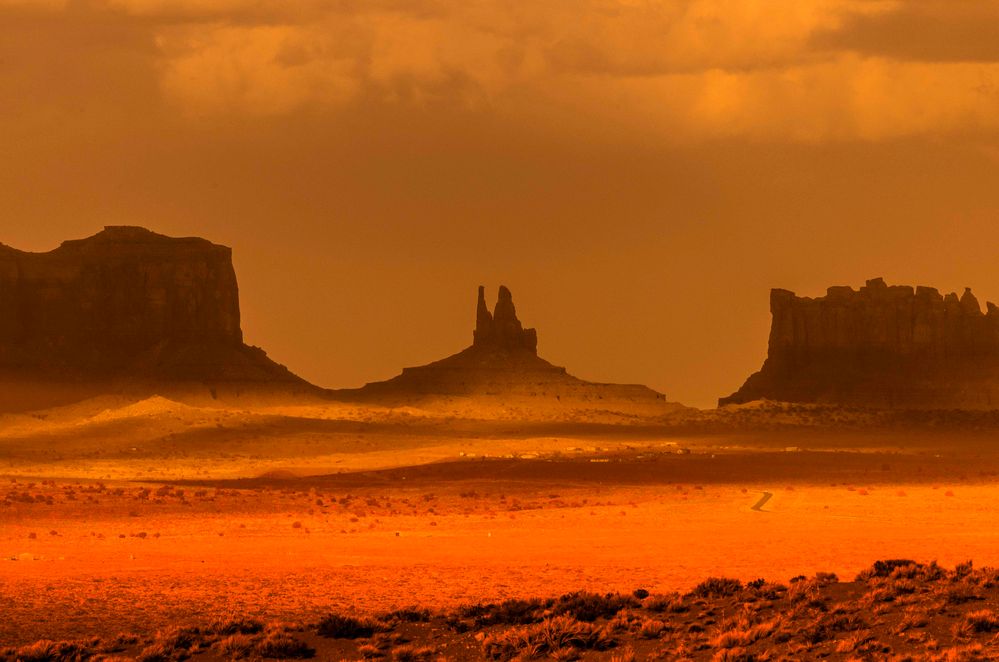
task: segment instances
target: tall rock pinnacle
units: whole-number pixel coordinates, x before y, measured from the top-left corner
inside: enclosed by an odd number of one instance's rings
[[[484,286],[479,286],[476,317],[476,326],[473,335],[473,345],[485,344],[491,341],[493,329],[493,317],[489,311],[485,301],[485,290]]]
[[[473,347],[507,350],[526,350],[536,354],[537,348],[537,335],[535,329],[524,329],[516,314],[511,292],[507,287],[500,285],[497,302],[492,314],[490,314],[485,302],[484,287],[480,286],[478,292],[476,327],[473,334]]]
[[[423,403],[428,396],[455,396],[483,398],[482,403],[491,403],[506,407],[509,397],[531,398],[552,408],[553,415],[571,415],[579,408],[608,411],[608,407],[623,407],[629,411],[635,406],[658,415],[666,408],[672,408],[661,394],[641,385],[600,384],[582,380],[567,373],[565,368],[556,366],[537,355],[537,334],[534,328],[524,329],[518,318],[510,290],[504,286],[499,287],[497,302],[491,313],[487,306],[484,287],[479,286],[477,295],[476,320],[472,344],[456,353],[425,365],[404,368],[401,373],[392,379],[367,384],[362,388],[337,391],[336,396],[341,399],[399,403],[417,400]]]

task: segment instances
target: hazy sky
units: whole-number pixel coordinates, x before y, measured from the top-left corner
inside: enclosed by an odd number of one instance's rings
[[[300,374],[325,386],[355,386],[443,356],[470,343],[477,285],[511,287],[522,321],[538,328],[540,354],[585,379],[646,383],[685,403],[707,405],[734,390],[765,356],[770,286],[820,295],[828,284],[860,285],[868,277],[953,290],[971,285],[981,299],[999,300],[999,4],[986,0],[544,0],[0,0],[0,241],[26,250],[47,250],[111,224],[139,224],[170,235],[200,235],[234,248],[247,339]]]

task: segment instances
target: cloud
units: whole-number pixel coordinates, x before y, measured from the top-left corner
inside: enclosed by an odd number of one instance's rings
[[[742,72],[791,65],[812,58],[803,48],[814,30],[834,24],[843,0],[817,0],[811,3],[788,3],[779,14],[766,0],[689,0],[673,3],[596,0],[585,2],[559,0],[541,5],[483,2],[449,5],[385,1],[373,4],[307,3],[310,21],[300,22],[300,12],[268,26],[208,20],[187,24],[179,37],[161,37],[165,90],[183,105],[201,109],[271,113],[317,102],[334,106],[358,99],[423,104],[433,100],[463,106],[505,108],[507,98],[542,94],[554,88],[570,88],[581,82],[636,77],[648,79],[650,91],[658,87],[656,78],[718,70]],[[164,4],[147,0],[113,0],[147,16],[165,9]],[[261,3],[229,0],[232,12],[262,12]],[[302,55],[295,63],[281,56],[290,50]],[[190,0],[182,6],[195,13],[197,0]],[[206,16],[214,17],[217,9],[205,4]]]
[[[999,62],[999,3],[992,0],[911,0],[896,3],[887,11],[849,14],[839,26],[817,31],[813,36],[811,46],[818,49],[849,50],[859,53],[908,61],[937,62]]]
[[[816,0],[812,2],[776,2],[764,0],[691,0],[677,3],[645,2],[592,3],[589,11],[567,14],[560,21],[571,27],[559,32],[548,53],[554,65],[563,70],[592,74],[648,76],[701,71],[710,69],[749,70],[798,62],[809,57],[804,48],[813,32],[836,25],[844,2],[836,0]]]
[[[246,26],[213,25],[179,29],[161,33],[157,38],[157,44],[164,56],[162,85],[166,94],[191,114],[241,113],[277,114],[286,113],[308,103],[338,104],[354,97],[359,84],[354,71],[356,60],[350,47],[351,35],[347,31],[334,38],[318,37],[315,33],[288,26]]]
[[[361,114],[382,109],[484,113],[540,131],[563,132],[593,140],[633,140],[671,143],[735,138],[766,141],[891,140],[901,137],[999,131],[996,91],[997,3],[965,1],[823,0],[553,0],[543,3],[510,3],[497,0],[451,3],[440,0],[133,0],[72,0],[61,13],[75,21],[105,21],[148,41],[148,70],[165,106],[189,118],[290,115],[302,111]],[[0,0],[0,12],[22,11],[9,0]],[[54,0],[47,14],[61,14]]]
[[[69,0],[0,0],[0,11],[14,11],[39,13],[44,12],[51,12],[65,10],[69,4]]]

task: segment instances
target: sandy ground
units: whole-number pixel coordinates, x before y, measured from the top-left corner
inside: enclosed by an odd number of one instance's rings
[[[98,488],[93,485],[6,483],[8,494],[52,497],[52,504],[14,502],[4,506],[0,570],[6,617],[0,626],[0,642],[18,643],[42,637],[64,638],[190,621],[206,611],[235,610],[260,617],[303,618],[335,606],[379,610],[414,604],[441,606],[511,597],[552,596],[575,590],[612,591],[687,589],[708,575],[786,579],[824,569],[850,578],[876,558],[907,557],[953,565],[972,557],[980,565],[999,564],[999,529],[987,524],[999,521],[999,488],[993,484],[954,480],[939,484],[899,483],[820,485],[801,480],[779,485],[720,483],[653,485],[539,485],[533,482],[461,481],[435,486],[295,490],[182,488],[146,494],[135,486]],[[761,513],[750,510],[764,488],[775,494]]]
[[[374,611],[416,604],[436,607],[514,597],[555,596],[572,591],[683,590],[710,576],[781,579],[826,570],[849,578],[879,558],[903,557],[952,565],[973,558],[977,565],[999,565],[999,457],[985,438],[767,435],[684,439],[656,436],[646,431],[579,434],[573,427],[540,437],[531,429],[488,435],[460,425],[399,424],[398,411],[364,423],[366,412],[353,408],[354,415],[209,411],[168,402],[143,402],[136,408],[47,413],[44,418],[8,417],[0,429],[0,568],[0,645],[140,630],[202,619],[206,614],[234,610],[252,617],[300,619],[348,605]],[[774,494],[759,513],[750,509],[765,490]]]

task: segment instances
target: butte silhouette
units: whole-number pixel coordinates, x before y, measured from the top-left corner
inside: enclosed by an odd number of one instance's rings
[[[479,286],[475,325],[470,346],[455,354],[423,366],[404,368],[401,374],[389,380],[371,383],[361,388],[334,392],[335,396],[346,399],[403,400],[428,396],[520,396],[560,402],[588,403],[590,407],[615,401],[667,405],[665,396],[645,386],[639,385],[594,383],[574,377],[563,368],[550,363],[537,355],[538,336],[534,328],[524,328],[517,315],[510,289],[500,286],[495,306],[491,314],[486,304],[484,287]]]
[[[0,244],[0,412],[43,407],[108,393],[140,397],[156,394],[180,399],[237,400],[248,402],[259,398],[410,401],[435,396],[491,396],[531,398],[534,403],[574,403],[577,409],[603,409],[612,403],[638,405],[645,414],[681,408],[646,386],[591,383],[575,377],[537,356],[537,332],[520,324],[509,289],[501,286],[495,309],[490,313],[480,286],[472,345],[457,354],[424,366],[404,369],[398,377],[361,388],[331,391],[310,384],[243,341],[237,281],[230,248],[199,238],[172,238],[136,226],[110,226],[90,238],[68,241],[46,253],[29,253]]]
[[[960,297],[955,293],[943,295],[933,287],[890,286],[878,277],[857,290],[844,286],[830,287],[822,298],[799,297],[787,290],[773,289],[770,296],[772,319],[767,358],[759,371],[750,376],[737,392],[718,401],[721,406],[763,399],[792,402],[841,404],[855,406],[931,409],[994,409],[999,407],[999,307],[989,302],[985,313],[968,287]]]
[[[29,253],[0,244],[0,401],[22,400],[33,390],[60,399],[73,399],[73,392],[164,393],[172,389],[188,393],[200,392],[211,398],[267,391],[302,394],[319,391],[269,358],[263,350],[243,343],[237,283],[229,248],[198,238],[170,238],[140,227],[111,226],[89,238],[64,242],[49,253]]]

